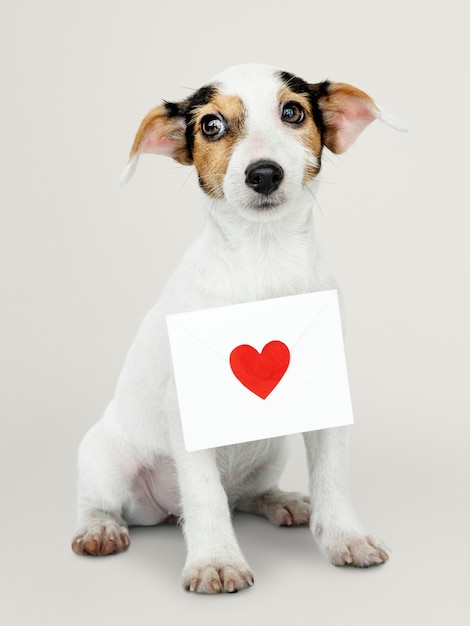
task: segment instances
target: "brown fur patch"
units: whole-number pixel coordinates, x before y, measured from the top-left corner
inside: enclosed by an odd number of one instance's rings
[[[306,113],[304,121],[297,127],[292,126],[301,141],[309,151],[313,154],[317,161],[316,165],[312,164],[307,164],[305,169],[304,178],[304,184],[313,178],[318,174],[320,167],[320,157],[322,144],[320,132],[313,118],[309,97],[309,94],[301,94],[284,88],[279,95],[280,103],[286,103],[290,101],[297,102],[302,106]]]
[[[143,119],[136,134],[129,158],[131,159],[138,153],[149,153],[164,154],[172,157],[180,163],[186,165],[190,165],[192,161],[188,153],[185,135],[185,127],[181,117],[169,117],[167,109],[164,105],[159,105],[151,110]]]
[[[216,93],[210,102],[197,108],[193,113],[194,127],[194,134],[193,157],[195,166],[198,172],[200,183],[204,191],[209,195],[215,198],[223,198],[222,184],[234,147],[244,133],[245,110],[241,99],[236,96]],[[208,140],[201,131],[201,121],[204,116],[209,114],[220,114],[226,122],[228,127],[226,132],[220,139]]]

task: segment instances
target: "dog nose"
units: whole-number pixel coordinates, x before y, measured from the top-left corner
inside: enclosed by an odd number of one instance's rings
[[[248,166],[245,172],[245,183],[256,192],[261,194],[268,195],[275,191],[279,186],[284,176],[283,169],[276,163],[272,161],[258,161]]]

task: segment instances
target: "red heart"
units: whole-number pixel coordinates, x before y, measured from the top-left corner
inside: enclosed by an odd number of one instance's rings
[[[270,394],[280,381],[284,375],[289,365],[290,359],[290,352],[288,347],[281,341],[272,341],[265,345],[261,353],[251,346],[244,344],[234,348],[230,355],[230,365],[233,372],[237,379],[248,389],[263,399],[265,399]]]

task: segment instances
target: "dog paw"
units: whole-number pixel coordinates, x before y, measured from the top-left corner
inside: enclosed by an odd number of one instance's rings
[[[280,526],[293,526],[308,525],[310,520],[310,513],[311,509],[310,498],[301,494],[294,492],[282,492],[267,501],[267,518],[274,524]]]
[[[253,585],[254,581],[253,575],[246,564],[225,563],[225,564],[211,562],[197,566],[186,567],[182,576],[182,585],[186,590],[201,593],[211,594],[224,592],[233,593],[245,588]]]
[[[130,546],[130,540],[127,528],[112,520],[108,520],[100,524],[95,524],[88,526],[86,530],[77,534],[72,542],[72,550],[77,554],[81,555],[104,556],[124,551]]]
[[[326,552],[334,565],[340,566],[347,565],[363,568],[381,564],[389,559],[388,553],[382,544],[375,537],[358,534],[350,534],[339,537],[326,548]]]
[[[310,509],[311,511],[310,499],[302,494],[295,492],[286,492],[279,490],[271,490],[258,496],[244,499],[236,508],[264,516],[276,526],[293,526],[308,525],[310,520]]]

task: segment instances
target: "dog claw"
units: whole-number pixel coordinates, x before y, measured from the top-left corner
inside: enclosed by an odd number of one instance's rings
[[[119,526],[115,521],[109,521],[105,523],[93,525],[77,535],[72,542],[72,550],[79,555],[105,556],[127,550],[130,544],[130,540],[127,529],[123,526]]]
[[[221,565],[209,563],[198,567],[187,568],[183,574],[183,586],[187,591],[210,594],[219,593],[235,593],[244,588],[252,586],[254,582],[253,576],[246,566],[230,564]]]
[[[378,540],[372,537],[359,534],[343,536],[332,543],[325,549],[330,556],[332,563],[337,566],[342,566],[346,565],[363,568],[382,564],[389,559],[388,554]]]

